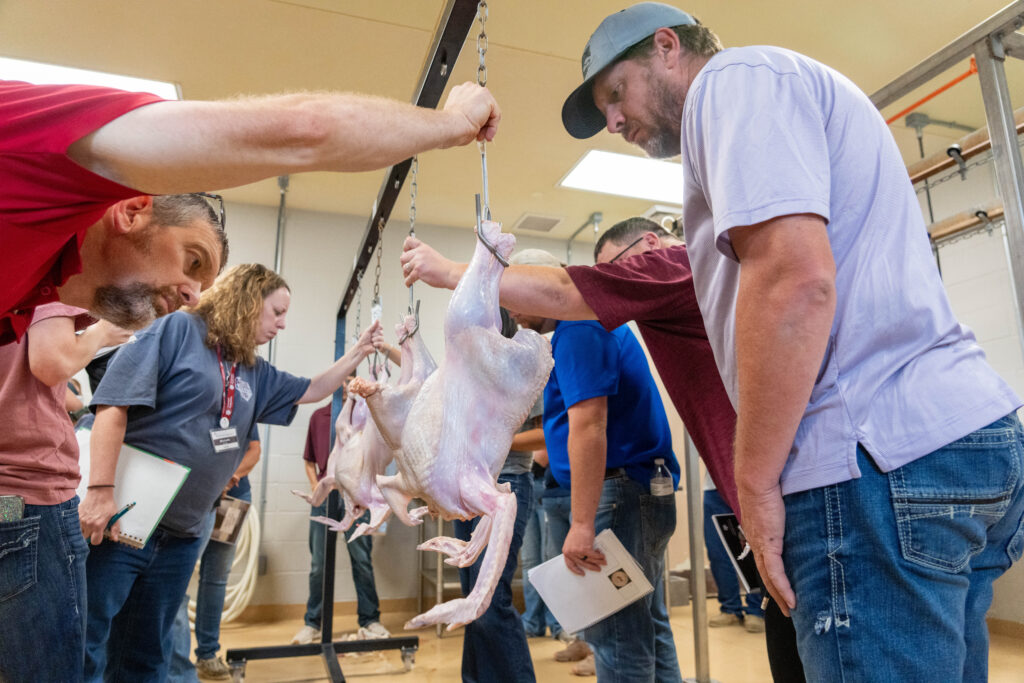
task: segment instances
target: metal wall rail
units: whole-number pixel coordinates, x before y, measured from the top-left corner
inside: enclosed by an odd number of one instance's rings
[[[1024,58],[1024,36],[1016,32],[1024,25],[1024,0],[1017,0],[979,24],[871,96],[873,102],[880,110],[971,55],[975,57],[991,143],[998,190],[1004,209],[1008,253],[1017,307],[1018,320],[1024,317],[1024,209],[1024,166],[1018,145],[1016,125],[1004,68],[1007,56]]]
[[[942,242],[966,232],[989,225],[1002,219],[1004,211],[1002,205],[997,204],[982,210],[963,212],[928,226],[928,232],[932,241],[937,243]]]
[[[420,75],[413,103],[423,107],[436,107],[445,88],[454,66],[476,17],[479,0],[449,0],[443,14],[426,62]],[[379,225],[386,224],[403,185],[411,164],[411,159],[390,167],[381,186],[358,251],[356,260],[340,302],[337,317],[342,319],[351,304],[379,240]]]
[[[943,150],[935,153],[908,166],[907,169],[911,182],[915,184],[955,167],[957,163],[954,158],[948,151]],[[973,132],[969,133],[947,147],[947,150],[954,144],[959,145],[961,158],[965,161],[987,151],[992,147],[987,125]],[[1018,135],[1024,131],[1024,106],[1014,111],[1014,118],[1015,130]]]

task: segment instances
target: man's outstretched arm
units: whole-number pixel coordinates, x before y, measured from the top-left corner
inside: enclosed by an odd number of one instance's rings
[[[155,194],[171,194],[234,187],[270,177],[304,171],[364,171],[387,167],[426,150],[466,144],[474,140],[493,139],[501,116],[500,108],[487,89],[467,82],[453,89],[442,111],[420,107],[390,99],[350,93],[302,93],[219,101],[161,102],[137,108],[117,118],[72,144],[67,154],[78,163],[104,177],[140,191]]]
[[[545,266],[519,265],[510,265],[505,270],[500,282],[500,304],[519,313],[561,320],[596,320],[597,316],[584,299],[565,269]],[[406,286],[419,281],[436,288],[454,289],[468,264],[454,262],[444,257],[428,245],[413,237],[407,237],[404,244],[401,259]]]

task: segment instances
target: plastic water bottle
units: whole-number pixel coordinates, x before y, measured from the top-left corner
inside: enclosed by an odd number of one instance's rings
[[[650,489],[651,495],[658,496],[663,496],[672,495],[675,489],[672,477],[665,464],[663,458],[658,458],[654,460],[655,466],[655,470],[650,482]]]

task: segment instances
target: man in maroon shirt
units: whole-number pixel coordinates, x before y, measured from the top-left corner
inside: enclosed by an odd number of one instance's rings
[[[735,426],[735,414],[719,376],[697,304],[685,244],[648,219],[634,218],[615,225],[603,234],[595,249],[596,267],[572,266],[562,269],[514,264],[506,269],[500,284],[501,305],[522,313],[563,320],[597,320],[609,331],[629,321],[635,321],[671,399],[718,488],[733,510],[739,511],[733,474],[732,442]],[[419,280],[431,286],[453,289],[467,266],[450,261],[414,237],[405,240],[402,262],[407,285]]]
[[[119,308],[104,307],[100,287],[134,287],[149,306],[146,317],[161,315],[196,301],[200,289],[210,284],[224,255],[207,226],[176,222],[165,225],[152,221],[150,195],[175,195],[238,186],[272,176],[312,170],[361,171],[385,167],[427,150],[493,139],[501,113],[487,89],[468,83],[453,88],[443,110],[423,108],[392,100],[348,93],[302,93],[216,102],[164,101],[154,95],[81,85],[42,86],[0,79],[0,269],[0,345],[22,338],[36,306],[56,300],[89,310],[120,325],[140,326],[148,321],[119,318]],[[152,231],[153,226],[177,229]]]

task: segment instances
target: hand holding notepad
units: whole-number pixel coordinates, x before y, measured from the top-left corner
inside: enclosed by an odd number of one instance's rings
[[[640,566],[609,528],[595,536],[594,546],[604,554],[607,564],[598,571],[586,571],[584,576],[573,574],[566,565],[562,554],[533,568],[528,575],[529,580],[566,633],[575,633],[615,613],[652,592],[653,587],[644,574]]]
[[[124,444],[119,454],[113,489],[114,501],[119,511],[126,512],[119,519],[112,518],[104,534],[109,538],[109,529],[116,520],[120,530],[118,541],[136,548],[143,547],[161,520],[189,473],[189,468]],[[90,429],[76,431],[80,452],[79,463],[82,477],[77,493],[84,500],[89,477],[90,453]]]

